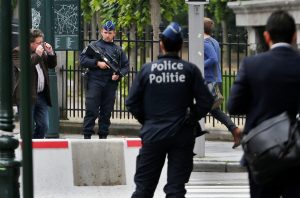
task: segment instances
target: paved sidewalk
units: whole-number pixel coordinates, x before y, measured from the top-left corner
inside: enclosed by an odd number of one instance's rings
[[[215,174],[211,172],[238,174],[243,171],[243,176],[246,176],[245,169],[240,167],[239,162],[242,155],[242,150],[241,146],[235,149],[231,149],[233,144],[231,134],[227,131],[221,128],[209,128],[210,134],[206,135],[205,148],[205,157],[194,157],[194,168],[192,176],[202,172],[206,172]],[[86,197],[91,198],[95,197],[100,198],[109,198],[130,197],[135,187],[132,183],[127,185],[117,186],[80,186],[58,187],[51,189],[51,187],[35,189],[35,197],[40,198],[67,198],[65,197],[79,198]],[[159,183],[154,198],[160,198],[166,196],[163,192],[163,187],[165,183],[165,178],[162,178]],[[60,135],[60,139],[83,139],[82,135],[78,134],[62,133]],[[111,135],[107,138],[126,137],[135,137],[137,136],[123,135]],[[14,130],[14,134],[19,137],[19,130],[18,123],[16,123],[16,129]],[[118,126],[122,128],[122,124],[118,123],[115,127]],[[92,138],[99,138],[95,134]],[[221,140],[227,140],[225,141],[219,141]]]
[[[192,181],[196,180],[196,182],[199,178],[198,172],[209,172],[206,177],[210,178],[211,176],[208,174],[216,174],[212,172],[219,172],[228,173],[228,175],[224,175],[224,177],[232,177],[232,174],[238,174],[237,172],[243,171],[238,167],[238,162],[242,154],[242,149],[239,147],[235,149],[231,148],[232,144],[231,142],[213,141],[205,141],[205,158],[195,158],[194,169],[191,178]],[[40,198],[65,198],[69,197],[76,198],[82,198],[86,197],[91,198],[129,198],[136,187],[131,183],[126,185],[110,186],[78,186],[56,187],[55,189],[50,186],[42,188],[35,189],[35,197]],[[162,176],[158,185],[155,193],[154,198],[158,198],[165,197],[163,190],[163,188],[166,182],[166,177]],[[82,136],[78,135],[69,135],[62,135],[61,139],[62,138],[80,138],[81,140]],[[218,179],[214,179],[211,183],[215,185],[218,181]],[[246,180],[246,172],[242,175],[243,181]],[[236,181],[237,177],[232,181],[240,183],[240,179]],[[202,184],[207,185],[208,181],[206,181]],[[113,138],[117,136],[109,136],[109,138]],[[248,185],[244,181],[243,185]],[[97,136],[92,137],[97,139]]]
[[[209,124],[205,124],[206,129],[210,133],[205,135],[205,158],[195,158],[194,163],[194,172],[243,172],[246,170],[240,166],[239,162],[242,155],[242,150],[241,146],[235,149],[232,149],[233,141],[231,133],[227,130],[225,126],[219,123],[215,123],[215,127]],[[110,128],[111,133],[110,137],[112,138],[116,136],[119,137],[137,137],[140,128],[140,124],[134,119],[112,119],[112,124]],[[61,121],[63,131],[76,131],[76,134],[80,134],[81,127],[82,123],[81,119],[72,119],[67,121]],[[60,135],[63,139],[65,137],[78,138],[82,138],[82,135],[77,135],[65,133]],[[98,138],[95,134],[94,138]],[[122,135],[115,135],[120,134]]]
[[[202,158],[198,157],[194,157],[194,172],[243,172],[247,170],[240,166],[239,162],[242,156],[243,151],[241,146],[235,149],[232,149],[233,142],[231,133],[227,131],[225,127],[220,125],[214,128],[210,125],[206,125],[207,129],[210,133],[205,135],[205,157]],[[113,119],[111,127],[114,135],[110,135],[109,138],[122,137],[138,137],[136,132],[140,129],[140,125],[134,120],[127,121],[118,119]],[[78,132],[76,133],[70,133],[66,132],[60,134],[60,138],[82,139],[84,137]],[[67,121],[64,121],[63,124],[67,123],[73,126],[77,131],[81,131],[80,130],[82,123],[78,120],[71,120]],[[19,123],[15,123],[16,127],[14,131],[15,135],[19,133]],[[92,138],[99,138],[95,134]],[[134,133],[129,132],[134,130]]]
[[[235,149],[231,148],[232,144],[231,142],[211,141],[205,141],[205,158],[195,158],[194,170],[191,177],[191,181],[198,181],[199,178],[198,171],[211,172],[211,174],[216,174],[212,172],[220,172],[227,173],[229,174],[222,177],[232,177],[232,174],[238,174],[241,170],[237,168],[239,160],[242,154],[242,151],[240,147]],[[40,198],[65,198],[69,197],[76,198],[81,198],[85,197],[92,198],[129,198],[133,192],[135,188],[134,184],[132,182],[131,184],[114,186],[79,186],[59,187],[52,189],[50,185],[49,188],[41,188],[35,189],[35,197]],[[166,182],[166,177],[162,176],[155,192],[154,198],[158,198],[165,197],[163,190],[163,188]],[[65,135],[61,138],[82,138],[81,136],[77,135]],[[210,183],[215,185],[218,183],[218,179],[215,179]],[[246,173],[241,175],[243,179],[242,181],[246,181]],[[241,182],[235,178],[232,182],[238,182],[241,186]],[[209,181],[202,181],[203,185],[208,185]],[[208,172],[206,177],[210,178],[211,177]],[[247,182],[242,182],[244,186],[247,185]],[[109,138],[113,138],[116,136],[109,136]],[[205,174],[204,172],[199,174]],[[201,184],[201,180],[199,184]]]
[[[113,135],[120,134],[128,136],[138,136],[141,125],[134,119],[125,119],[113,118],[115,119],[111,119],[110,134]],[[232,137],[231,133],[227,130],[227,128],[219,122],[215,122],[214,125],[211,121],[211,123],[205,123],[205,130],[209,131],[210,133],[206,135],[206,139],[213,140],[232,141]],[[81,118],[71,118],[68,120],[60,120],[60,132],[66,134],[80,134],[82,131],[82,125],[83,119]],[[99,130],[98,129],[97,123],[95,126],[95,131]],[[238,126],[242,128],[244,126]]]
[[[206,138],[205,145],[205,157],[194,157],[194,172],[246,172],[245,168],[241,167],[239,162],[243,153],[241,145],[238,148],[232,149],[233,141],[223,141],[207,140]],[[82,135],[76,134],[61,134],[59,138],[74,139],[83,139]],[[108,138],[119,138],[121,136],[114,135],[109,135]],[[95,135],[91,137],[97,139],[99,136]],[[222,134],[216,134],[219,132],[213,132],[217,135],[222,136]],[[129,137],[125,136],[121,135],[123,137]]]
[[[235,191],[240,191],[241,188],[247,189],[248,185],[247,173],[197,173],[193,172],[187,185],[188,192],[186,197],[191,197],[195,198],[206,197],[206,198],[211,197],[243,197],[245,198],[250,196],[243,192],[242,196],[239,196],[241,193],[234,194]],[[124,185],[120,186],[76,186],[61,188],[57,188],[53,189],[49,188],[39,189],[35,189],[35,198],[130,198],[135,188],[135,185]],[[164,180],[160,180],[155,192],[154,198],[164,198],[165,196],[163,188],[165,184]],[[219,194],[222,192],[220,188],[225,187],[224,194]],[[200,190],[206,193],[199,193]],[[197,191],[198,188],[198,194],[195,190]],[[205,194],[206,196],[202,195]]]
[[[205,141],[205,157],[201,158],[195,158],[194,161],[194,172],[246,172],[245,168],[241,167],[239,163],[243,153],[242,148],[240,145],[238,148],[232,149],[233,142],[215,141]]]
[[[194,157],[194,172],[245,172],[246,170],[242,167],[241,167],[239,162],[243,153],[241,145],[238,148],[232,149],[233,142],[229,141],[217,141],[205,140],[205,157]],[[75,139],[83,139],[82,135],[68,134],[63,134],[60,138]],[[115,138],[120,136],[113,135],[109,135],[108,138]],[[96,139],[98,138],[97,134],[91,137]]]

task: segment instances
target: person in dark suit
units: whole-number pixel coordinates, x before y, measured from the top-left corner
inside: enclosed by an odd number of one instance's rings
[[[228,110],[231,115],[246,115],[246,121],[244,129],[245,135],[253,128],[263,121],[286,111],[290,116],[295,117],[298,109],[300,90],[299,92],[300,82],[300,54],[292,47],[296,42],[296,26],[293,17],[284,11],[274,11],[267,21],[266,28],[264,34],[264,38],[270,49],[266,52],[250,57],[245,58],[242,63],[235,82],[232,87],[228,103]],[[254,181],[251,175],[251,171],[248,169],[249,175],[250,193],[252,198],[278,198],[281,196],[284,198],[291,198],[300,197],[300,166],[290,169],[273,178],[269,183],[263,184],[259,184]],[[242,159],[242,163],[247,166],[247,162]]]
[[[31,63],[30,68],[25,68],[31,70],[31,75],[32,79],[31,84],[32,117],[34,122],[34,128],[32,136],[33,139],[44,139],[49,127],[49,122],[48,107],[52,106],[51,102],[50,91],[50,84],[48,72],[48,69],[55,68],[57,64],[57,57],[50,43],[44,42],[44,34],[41,30],[37,29],[30,29],[30,37]],[[15,105],[19,106],[20,102],[20,73],[21,69],[20,62],[20,54],[21,52],[19,47],[15,47],[12,52],[13,69],[14,73],[13,76],[14,81],[13,94],[13,101]]]

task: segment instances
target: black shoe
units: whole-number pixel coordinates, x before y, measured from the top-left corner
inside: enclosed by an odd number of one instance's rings
[[[91,139],[91,135],[86,135],[85,133],[84,138],[85,139]]]
[[[107,135],[99,135],[99,139],[107,139]]]

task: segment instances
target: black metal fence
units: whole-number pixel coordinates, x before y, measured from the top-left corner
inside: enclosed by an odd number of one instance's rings
[[[120,81],[115,104],[114,110],[112,114],[112,118],[127,119],[131,119],[132,117],[125,107],[125,100],[130,86],[136,74],[144,63],[152,61],[155,48],[157,46],[158,40],[152,40],[153,36],[151,32],[145,32],[141,35],[119,31],[114,42],[124,48],[130,61],[130,70],[127,76]],[[84,118],[85,102],[85,96],[84,85],[82,77],[84,70],[79,64],[79,51],[65,51],[65,64],[61,66],[60,72],[61,88],[61,94],[60,111],[61,119],[78,118]],[[247,35],[245,31],[238,32],[227,34],[228,42],[223,42],[221,33],[215,36],[220,43],[222,60],[221,64],[223,76],[223,93],[225,100],[222,109],[227,113],[226,105],[231,85],[234,81],[241,59],[248,55]],[[184,35],[184,44],[181,53],[181,58],[188,60],[188,35]],[[97,29],[95,39],[91,39],[91,32],[89,32],[88,37],[84,42],[83,46],[87,46],[89,42],[100,38],[100,33]],[[243,117],[232,117],[237,125],[243,125],[244,120]],[[205,120],[206,123],[212,123],[213,127],[217,123],[209,114]]]

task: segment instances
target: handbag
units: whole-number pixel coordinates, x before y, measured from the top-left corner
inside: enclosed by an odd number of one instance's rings
[[[286,111],[280,114],[264,121],[254,128],[250,130],[248,134],[244,136],[241,143],[244,150],[244,156],[254,181],[259,184],[264,184],[268,182],[285,171],[300,164],[300,143],[299,114],[297,119],[290,119]]]
[[[214,99],[214,103],[213,104],[212,109],[215,109],[221,106],[224,100],[224,99],[223,95],[222,95],[218,85],[218,83],[214,82],[207,84],[208,88]]]

